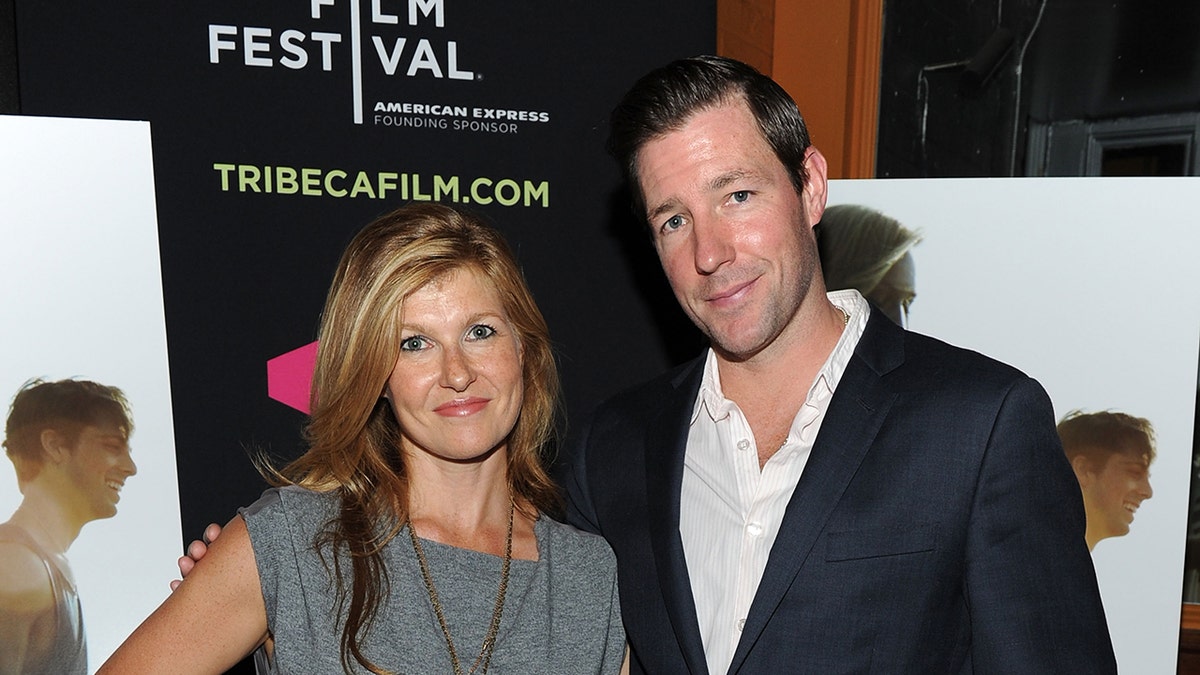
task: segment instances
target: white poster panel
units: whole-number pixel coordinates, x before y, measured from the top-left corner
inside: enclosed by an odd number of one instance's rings
[[[1200,178],[1061,178],[1057,179],[961,179],[834,181],[829,188],[830,203],[860,204],[877,209],[924,235],[912,251],[916,269],[916,296],[909,313],[909,328],[1011,363],[1039,380],[1049,392],[1059,419],[1073,409],[1118,411],[1149,419],[1156,430],[1158,456],[1151,468],[1152,497],[1139,507],[1128,535],[1101,540],[1092,553],[1121,672],[1147,674],[1176,672],[1200,325]]]
[[[115,517],[88,522],[67,552],[82,604],[91,672],[95,670],[119,644],[169,593],[168,582],[178,574],[173,561],[180,555],[180,517],[160,271],[149,123],[0,116],[0,316],[4,317],[3,351],[0,355],[0,395],[6,415],[13,396],[29,379],[85,379],[121,388],[130,402],[135,429],[130,442],[137,471],[123,486]],[[0,522],[6,521],[22,500],[11,463],[0,460]]]

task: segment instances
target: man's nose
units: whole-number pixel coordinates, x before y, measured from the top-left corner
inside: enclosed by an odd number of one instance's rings
[[[722,222],[717,217],[705,217],[694,220],[692,233],[694,252],[694,262],[697,273],[707,275],[714,273],[723,265],[734,260],[735,254],[728,230]]]
[[[127,477],[130,476],[136,475],[137,471],[137,467],[128,451],[126,451],[122,457],[121,468],[125,473]]]

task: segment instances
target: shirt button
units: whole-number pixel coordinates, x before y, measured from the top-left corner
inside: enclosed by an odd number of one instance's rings
[[[737,630],[740,632],[744,630],[744,626],[746,621],[745,618],[737,619],[736,626]]]
[[[742,451],[749,450],[751,446],[749,439],[740,439],[737,444],[737,448]]]
[[[759,537],[763,532],[763,528],[761,524],[757,523],[751,523],[746,526],[746,531],[750,536],[755,537]]]

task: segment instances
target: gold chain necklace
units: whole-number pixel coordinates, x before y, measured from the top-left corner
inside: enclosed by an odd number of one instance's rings
[[[467,674],[472,674],[482,664],[481,674],[487,672],[495,645],[495,640],[500,623],[509,575],[511,558],[514,505],[510,498],[506,539],[500,583],[489,629],[485,637],[479,654]],[[433,583],[426,557],[410,518],[406,523],[412,544],[418,560],[423,580],[450,655],[455,675],[462,675],[463,671],[450,633],[438,595]]]
[[[837,310],[842,314],[843,318],[843,327],[848,326],[850,315],[848,311],[837,305],[834,305]]]

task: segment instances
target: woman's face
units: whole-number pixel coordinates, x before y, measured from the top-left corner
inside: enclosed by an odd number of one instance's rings
[[[473,269],[463,268],[446,274],[414,292],[403,302],[400,317],[400,353],[385,389],[402,432],[402,450],[408,455],[423,453],[432,458],[457,463],[468,463],[488,457],[493,450],[504,446],[515,424],[523,403],[522,348],[503,307],[496,288],[488,278]]]

